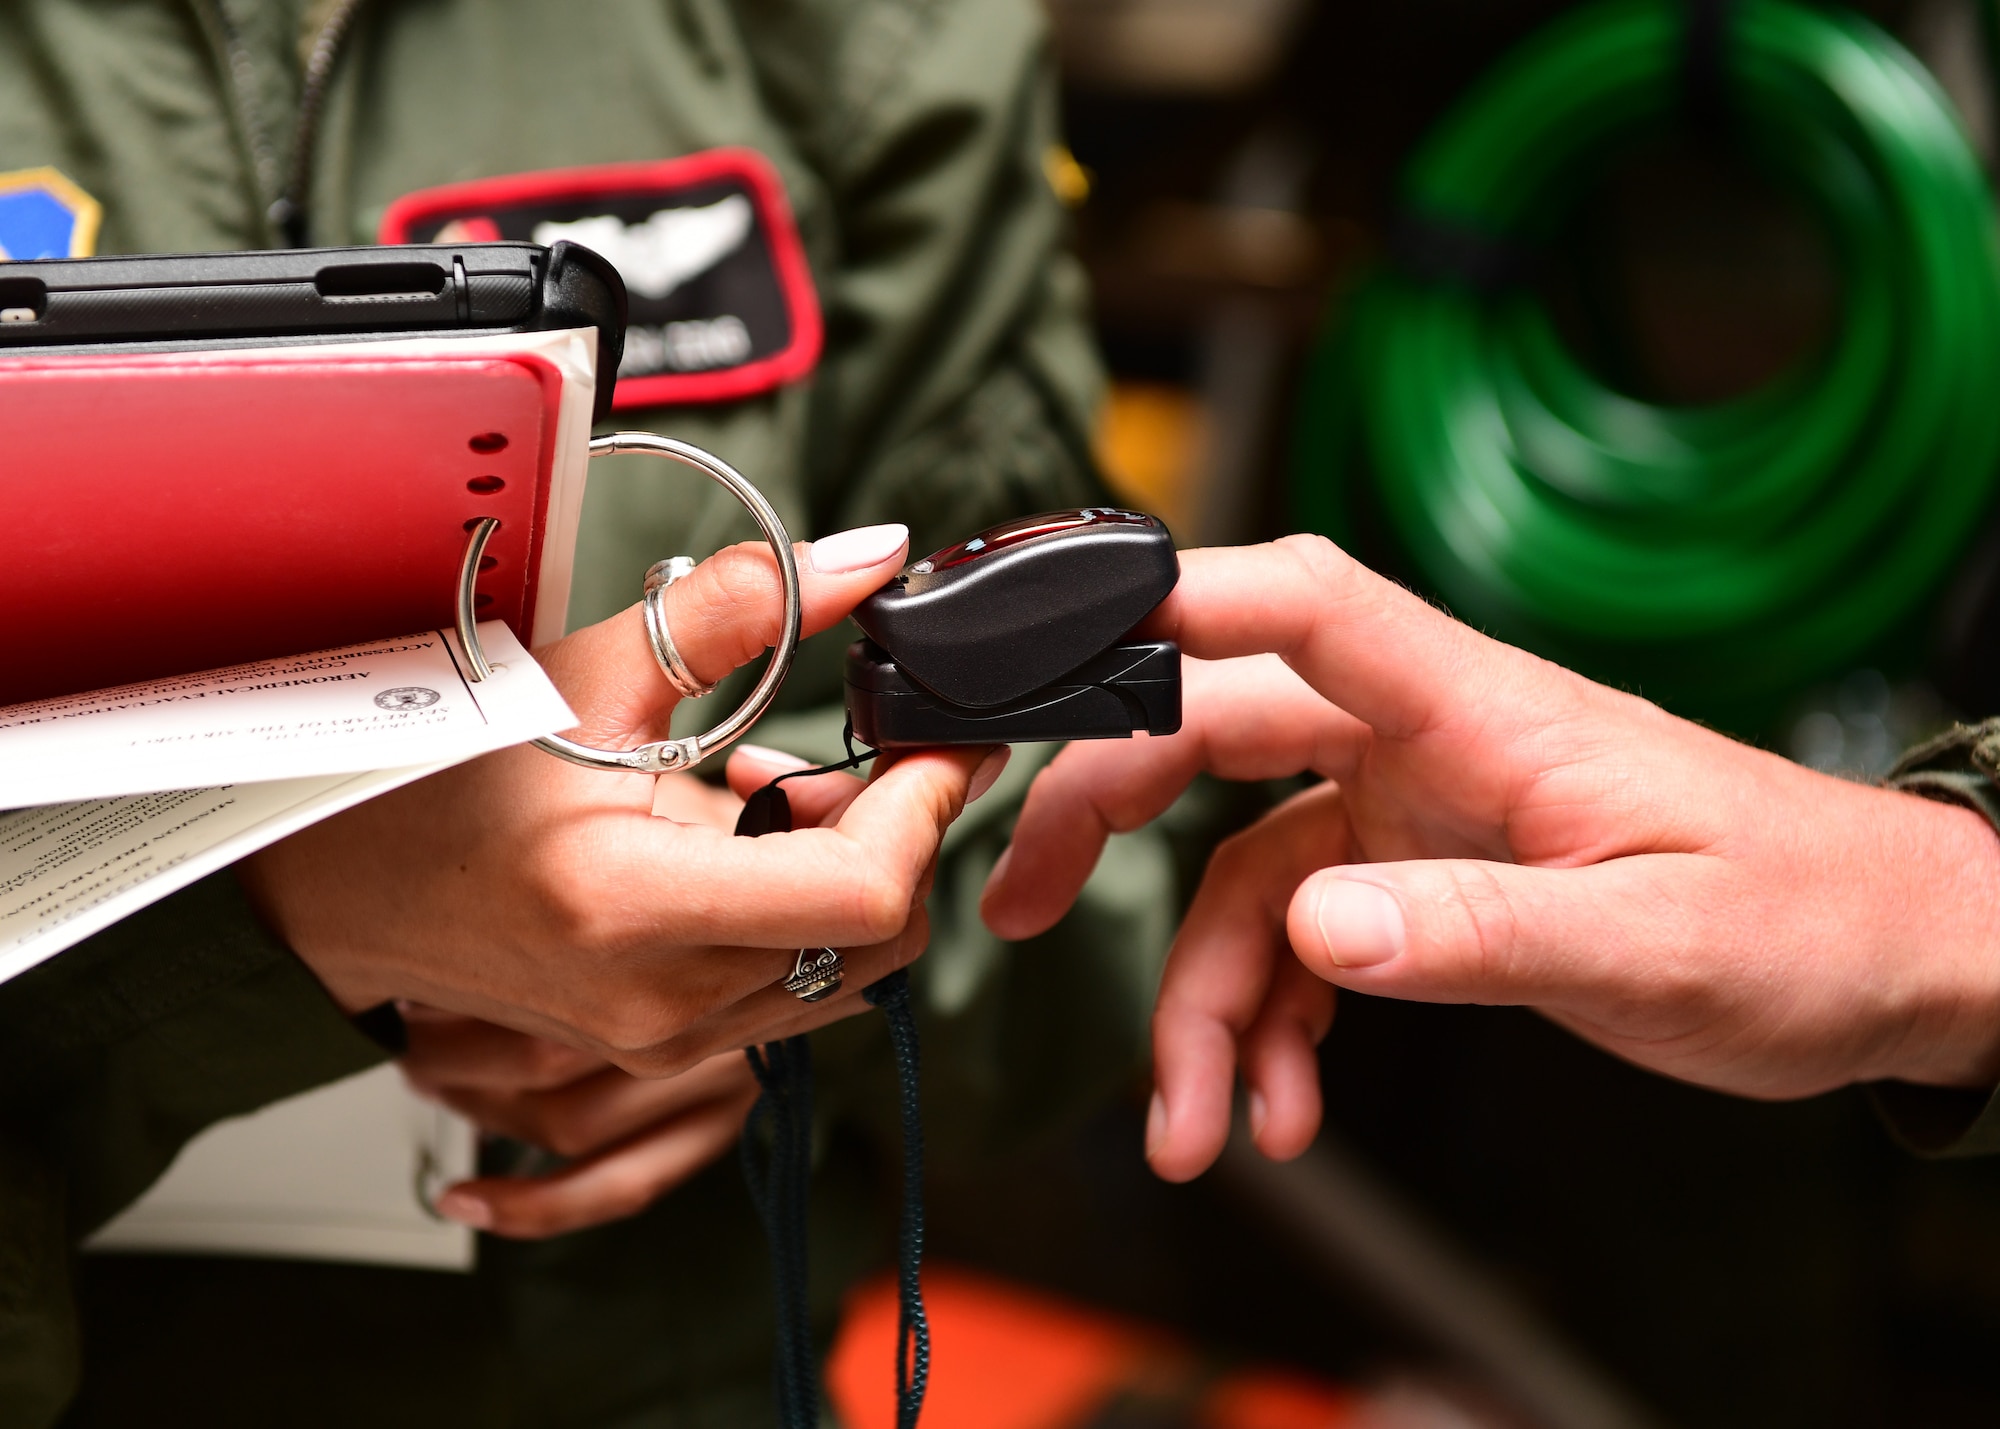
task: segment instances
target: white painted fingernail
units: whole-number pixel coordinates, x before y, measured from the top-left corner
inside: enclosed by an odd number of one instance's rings
[[[1007,767],[1011,754],[1011,747],[1002,745],[990,751],[976,768],[969,783],[966,799],[967,805],[977,800],[989,791]]]
[[[749,743],[743,743],[736,746],[736,753],[756,760],[761,763],[783,769],[800,769],[812,767],[809,761],[789,753]]]
[[[457,1189],[448,1189],[438,1197],[434,1207],[440,1216],[478,1230],[489,1230],[495,1221],[492,1206],[482,1198]]]
[[[1253,1139],[1260,1137],[1268,1116],[1268,1103],[1263,1093],[1252,1090],[1247,1099],[1247,1112],[1250,1129]]]
[[[840,574],[856,572],[900,558],[908,540],[908,527],[899,523],[890,523],[846,530],[821,538],[812,544],[809,554],[810,565],[817,574]]]
[[[1166,1138],[1168,1127],[1167,1112],[1162,1095],[1156,1091],[1150,1101],[1145,1134],[1145,1154],[1149,1159],[1155,1155]]]
[[[1341,968],[1363,968],[1381,965],[1401,955],[1406,941],[1405,919],[1399,902],[1386,890],[1372,884],[1336,877],[1321,881],[1312,918],[1326,944],[1330,960]]]

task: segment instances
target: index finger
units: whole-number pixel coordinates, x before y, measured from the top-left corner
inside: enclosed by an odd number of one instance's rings
[[[893,759],[856,797],[835,824],[750,839],[644,817],[619,825],[619,835],[602,840],[603,886],[619,890],[659,888],[663,897],[646,900],[636,915],[638,935],[673,935],[677,929],[701,928],[703,941],[751,947],[860,946],[884,942],[899,934],[943,835],[962,809],[972,774],[987,749],[972,747],[915,751]],[[671,870],[671,885],[660,883],[662,869]]]
[[[989,928],[1004,938],[1023,939],[1044,932],[1066,913],[1088,879],[1110,834],[1134,830],[1162,814],[1203,770],[1234,781],[1279,778],[1308,771],[1337,778],[1343,776],[1369,740],[1367,728],[1317,695],[1296,673],[1270,655],[1215,662],[1189,658],[1183,665],[1185,723],[1175,735],[1072,743],[1038,774],[1017,819],[1010,846],[990,876],[980,907]]]
[[[1148,634],[1177,640],[1188,655],[1216,659],[1269,652],[1279,655],[1324,697],[1390,738],[1406,738],[1443,724],[1456,712],[1484,707],[1495,693],[1525,694],[1548,689],[1547,676],[1560,668],[1487,638],[1362,565],[1323,537],[1294,535],[1266,545],[1199,549],[1180,553],[1180,582],[1145,625]]]

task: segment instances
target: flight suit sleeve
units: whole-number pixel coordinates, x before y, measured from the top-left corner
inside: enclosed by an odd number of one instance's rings
[[[1870,1097],[1898,1142],[1923,1156],[1954,1158],[2000,1153],[2000,1091],[1923,1087],[1887,1081],[1869,1087]],[[1904,754],[1885,781],[1890,787],[1973,809],[2000,833],[2000,718],[1973,725],[1960,725]]]
[[[231,871],[224,870],[158,902],[0,986],[0,1423],[30,1425],[50,1422],[72,1392],[78,1363],[69,1271],[70,1248],[140,1195],[202,1127],[373,1065],[389,1052],[341,1012],[309,970],[260,923]]]

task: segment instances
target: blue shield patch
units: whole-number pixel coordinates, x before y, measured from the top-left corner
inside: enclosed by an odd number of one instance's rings
[[[27,260],[91,256],[94,250],[102,210],[97,201],[56,169],[45,167],[0,174],[0,260]]]

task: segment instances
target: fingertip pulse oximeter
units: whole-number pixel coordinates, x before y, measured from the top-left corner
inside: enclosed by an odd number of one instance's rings
[[[847,708],[855,738],[875,748],[1043,742],[1175,733],[1181,725],[1180,651],[1174,641],[1132,640],[1129,634],[1174,588],[1180,571],[1170,532],[1155,516],[1113,508],[1081,508],[1012,520],[918,561],[856,607],[853,617],[867,637],[848,648],[845,675]]]

